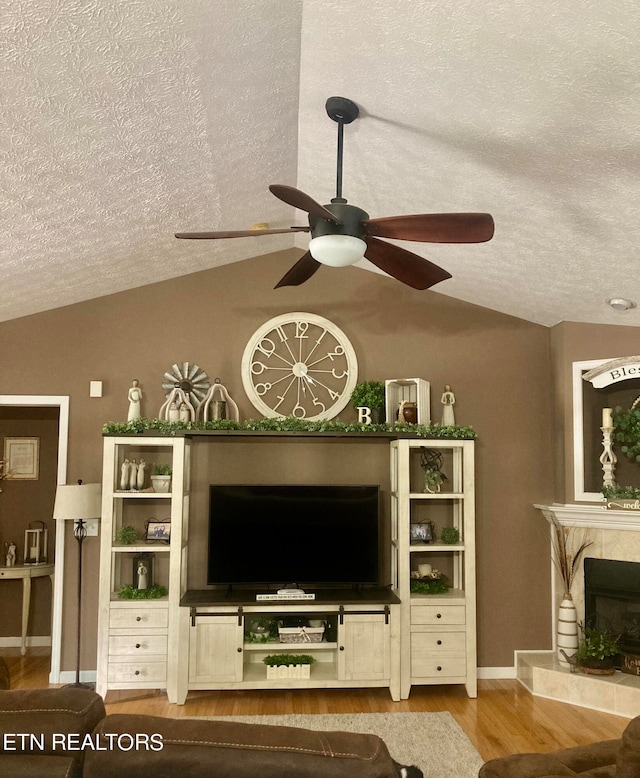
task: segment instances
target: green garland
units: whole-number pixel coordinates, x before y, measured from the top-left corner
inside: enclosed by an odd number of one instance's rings
[[[356,422],[347,423],[334,420],[311,421],[292,417],[279,417],[237,422],[226,419],[201,422],[183,422],[141,418],[126,423],[110,422],[103,425],[103,435],[128,435],[154,431],[164,435],[173,435],[190,431],[288,432],[367,433],[386,432],[400,434],[408,434],[429,439],[435,438],[452,439],[476,439],[477,433],[470,426],[444,426],[434,423],[425,425],[404,423],[376,424],[368,425]]]
[[[118,593],[118,597],[122,599],[135,600],[157,599],[165,597],[168,595],[168,591],[166,587],[157,584],[149,589],[138,589],[129,584],[122,586]]]
[[[432,594],[430,595],[446,593],[449,589],[449,586],[443,578],[430,580],[426,579],[415,580],[411,580],[410,589],[412,593],[421,594]]]

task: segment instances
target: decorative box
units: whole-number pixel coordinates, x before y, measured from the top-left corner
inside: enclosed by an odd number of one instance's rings
[[[640,676],[640,656],[631,654],[624,654],[622,658],[621,672],[637,676]]]
[[[310,664],[293,664],[289,665],[267,666],[267,679],[310,679]]]

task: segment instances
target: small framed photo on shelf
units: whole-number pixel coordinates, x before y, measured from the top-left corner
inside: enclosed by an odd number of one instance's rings
[[[158,541],[168,543],[170,542],[171,532],[171,524],[170,519],[160,520],[151,519],[146,524],[146,541]]]
[[[152,589],[154,584],[153,577],[153,565],[154,559],[153,554],[144,553],[142,554],[136,554],[133,558],[133,588],[140,590],[145,590]]]
[[[428,544],[433,542],[435,538],[434,524],[430,521],[412,521],[410,524],[410,544]]]

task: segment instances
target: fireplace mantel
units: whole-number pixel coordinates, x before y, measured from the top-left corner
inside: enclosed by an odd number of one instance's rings
[[[571,526],[603,530],[640,531],[640,511],[622,510],[611,510],[597,504],[558,504],[544,505],[536,504],[534,507],[540,510],[548,521],[554,518],[563,526]]]

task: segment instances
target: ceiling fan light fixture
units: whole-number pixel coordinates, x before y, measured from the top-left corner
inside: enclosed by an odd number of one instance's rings
[[[344,267],[354,264],[363,258],[367,245],[364,241],[359,238],[347,235],[322,235],[311,239],[309,243],[309,252],[314,259],[322,264],[334,267]]]

